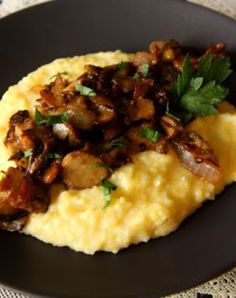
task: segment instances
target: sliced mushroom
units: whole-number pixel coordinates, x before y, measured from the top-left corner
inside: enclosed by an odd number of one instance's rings
[[[166,134],[169,138],[173,138],[177,136],[177,134],[183,131],[183,127],[180,122],[166,115],[161,117],[161,125],[164,130]]]
[[[82,141],[80,139],[76,130],[70,123],[67,123],[63,122],[65,123],[61,123],[55,124],[53,126],[53,131],[54,133],[58,138],[59,139],[63,141],[67,139],[69,141],[69,145],[73,147],[81,145]]]
[[[24,212],[23,213],[19,213],[13,217],[12,218],[4,219],[0,219],[0,229],[10,232],[14,232],[21,231],[27,223],[28,221],[28,214]]]
[[[157,59],[156,55],[148,52],[137,52],[135,55],[134,59],[134,63],[138,68],[139,69],[141,68],[143,64],[148,64],[149,66],[154,65],[157,63]]]
[[[54,160],[51,165],[46,169],[43,175],[42,179],[45,184],[52,184],[57,177],[59,173],[61,166],[61,162],[58,160]]]
[[[102,125],[107,123],[111,121],[115,118],[116,114],[115,110],[114,109],[114,105],[110,99],[108,97],[104,96],[94,96],[92,100],[92,104],[95,110],[97,115],[96,119],[96,123]]]
[[[48,208],[49,204],[49,197],[48,190],[45,184],[40,181],[40,180],[28,175],[25,175],[20,181],[18,186],[14,189],[13,190],[9,196],[9,201],[12,206],[29,212],[32,213],[32,212],[37,213],[46,212]]]
[[[126,134],[127,138],[131,141],[131,143],[139,147],[139,151],[152,150],[154,150],[159,152],[162,153],[166,153],[168,149],[167,144],[166,138],[162,136],[156,141],[158,142],[154,142],[147,138],[141,135],[141,132],[144,127],[148,127],[152,129],[153,129],[153,124],[148,122],[143,124],[129,129]]]
[[[63,181],[69,189],[70,188],[83,189],[92,187],[96,185],[99,185],[101,180],[109,176],[109,172],[106,168],[102,167],[94,167],[95,163],[96,164],[102,163],[102,160],[89,153],[76,151],[70,153],[65,156],[62,162],[62,175]]]
[[[66,108],[66,112],[70,118],[70,122],[75,128],[85,130],[91,130],[95,124],[96,116],[94,112],[86,108],[79,107],[74,105],[67,105]]]
[[[49,199],[48,190],[44,184],[39,180],[31,176],[26,175],[17,168],[9,167],[5,175],[0,182],[0,193],[5,196],[1,201],[3,205],[5,214],[5,216],[7,211],[9,213],[15,211],[10,206],[18,210],[22,210],[30,212],[44,212],[48,209]]]
[[[55,81],[53,82],[45,88],[40,91],[40,93],[41,97],[48,106],[57,107],[61,106],[65,104],[65,100],[62,93],[63,89],[67,86],[67,82],[63,80],[62,76],[59,73],[56,77]]]
[[[155,108],[153,102],[151,100],[144,98],[141,97],[130,101],[129,105],[128,106],[129,119],[131,122],[141,120],[147,120],[153,118],[155,115]]]
[[[210,146],[200,135],[195,132],[185,132],[173,139],[173,145],[176,151],[178,156],[185,167],[194,174],[209,182],[214,184],[218,182],[222,175],[220,168],[219,163],[213,151]]]

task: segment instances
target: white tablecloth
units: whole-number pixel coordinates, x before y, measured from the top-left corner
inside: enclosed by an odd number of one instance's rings
[[[218,278],[197,287],[181,293],[174,295],[170,296],[169,298],[236,298],[236,268]],[[188,0],[191,2],[203,5],[234,18],[236,21],[236,0]],[[48,1],[51,0],[0,0],[0,18],[18,10],[32,5]],[[0,287],[0,298],[27,298],[26,296],[16,293],[12,291],[4,289]]]

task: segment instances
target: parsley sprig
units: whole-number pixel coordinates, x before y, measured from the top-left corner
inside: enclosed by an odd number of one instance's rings
[[[222,84],[228,77],[231,73],[229,58],[221,57],[214,58],[210,53],[200,60],[198,71],[194,71],[189,55],[184,56],[183,69],[182,73],[178,75],[177,81],[172,86],[172,92],[177,100],[177,107],[188,113],[198,116],[205,116],[217,113],[217,109],[216,105],[225,99],[229,92],[228,88],[224,87]]]
[[[107,179],[103,179],[101,182],[101,184],[103,187],[103,191],[105,198],[105,203],[104,208],[106,208],[111,202],[111,191],[113,191],[117,189],[117,186]]]

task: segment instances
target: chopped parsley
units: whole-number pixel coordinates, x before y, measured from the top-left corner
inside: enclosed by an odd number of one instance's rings
[[[57,75],[66,76],[70,75],[69,74],[69,72],[67,71],[62,71],[64,72],[60,72],[55,74],[50,77],[50,80],[54,79]]]
[[[150,140],[154,143],[156,143],[160,136],[160,133],[156,130],[154,130],[147,126],[143,126],[145,127],[142,127],[139,133],[140,135],[141,136]]]
[[[111,202],[111,191],[113,191],[117,189],[117,186],[107,179],[103,179],[101,182],[101,184],[103,187],[103,191],[105,198],[105,203],[104,207],[106,208]]]
[[[59,153],[53,152],[49,152],[46,157],[49,159],[59,159],[63,158],[63,155]]]
[[[121,149],[127,146],[129,142],[128,141],[125,137],[122,136],[122,137],[117,138],[112,140],[112,141],[105,145],[106,149],[111,149],[116,148]]]
[[[142,64],[140,69],[139,72],[135,72],[133,76],[133,79],[137,80],[138,78],[139,80],[140,74],[145,78],[150,78],[151,76],[151,75],[149,71],[149,65],[147,63],[143,63],[145,64]]]
[[[91,164],[92,168],[96,169],[97,168],[104,168],[108,170],[112,175],[114,171],[113,170],[110,166],[106,164],[101,162],[102,163],[95,163]]]
[[[86,86],[83,86],[82,84],[78,84],[76,85],[76,89],[79,93],[80,92],[81,95],[85,96],[89,96],[91,97],[96,96],[96,92],[92,89]]]
[[[138,78],[139,80],[139,73],[137,72],[133,75],[133,79],[137,80]]]
[[[122,61],[116,65],[116,70],[119,71],[123,70],[127,65],[128,63],[124,61]]]
[[[145,64],[142,64],[141,69],[141,73],[143,77],[149,77],[150,76],[149,69],[149,65],[147,63],[143,63]]]
[[[42,125],[44,124],[48,126],[52,126],[54,124],[61,123],[65,122],[69,120],[69,115],[66,113],[65,113],[58,115],[49,115],[43,116],[36,108],[35,113],[35,121],[36,125]]]
[[[32,149],[28,149],[28,150],[24,152],[24,157],[27,159],[33,155],[33,149],[31,148]]]
[[[231,73],[229,58],[221,57],[214,58],[211,54],[209,54],[200,60],[198,73],[194,72],[189,55],[184,56],[183,69],[182,73],[178,75],[177,81],[172,86],[172,91],[176,99],[177,107],[189,114],[190,113],[197,116],[205,116],[217,113],[217,109],[216,105],[225,99],[229,92],[228,88],[221,85]]]

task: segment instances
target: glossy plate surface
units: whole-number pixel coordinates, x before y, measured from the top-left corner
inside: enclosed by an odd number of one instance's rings
[[[94,256],[87,256],[81,253],[76,253],[66,248],[56,248],[24,235],[0,232],[0,282],[5,285],[25,292],[50,297],[123,297],[157,297],[182,290],[207,280],[236,265],[236,239],[235,235],[236,221],[236,185],[231,185],[213,202],[209,202],[183,223],[178,231],[166,237],[128,248],[115,255],[107,253],[98,253]],[[120,49],[130,52],[143,49],[153,40],[175,38],[185,45],[204,47],[210,43],[225,41],[234,58],[236,51],[236,22],[206,9],[178,0],[73,0],[57,0],[57,1],[37,6],[0,20],[0,65],[1,69],[0,88],[1,95],[12,84],[16,83],[21,77],[38,67],[56,58],[83,54],[93,52]],[[236,88],[232,82],[232,88]]]

